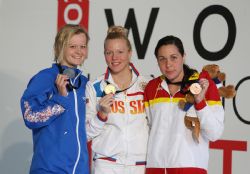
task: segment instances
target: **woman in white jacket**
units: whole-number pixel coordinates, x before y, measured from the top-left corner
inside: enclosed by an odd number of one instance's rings
[[[196,70],[189,68],[185,63],[185,54],[182,42],[180,39],[174,36],[167,36],[160,39],[155,49],[155,55],[162,75],[150,81],[145,89],[145,94],[144,98],[146,111],[148,115],[150,130],[150,134],[148,143],[147,164],[147,174],[206,174],[208,165],[209,153],[209,141],[216,141],[222,134],[224,126],[224,111],[216,85],[210,77],[207,72],[203,71],[199,74]],[[189,90],[194,93],[194,104],[189,108],[181,109],[178,104],[180,100],[184,100]],[[192,129],[186,124],[188,120],[186,118],[192,118],[197,121],[192,122]],[[194,136],[192,132],[196,127],[200,131],[199,136]]]
[[[88,140],[92,140],[92,146],[94,165],[94,174],[113,174],[117,173],[130,174],[144,174],[145,172],[147,140],[148,140],[148,128],[146,116],[143,103],[144,88],[149,80],[141,76],[130,61],[132,53],[131,45],[128,39],[128,30],[119,26],[112,26],[108,31],[104,44],[104,55],[108,67],[105,73],[99,77],[93,82],[88,84],[87,87],[86,96],[88,101],[87,106],[87,124],[86,122]]]

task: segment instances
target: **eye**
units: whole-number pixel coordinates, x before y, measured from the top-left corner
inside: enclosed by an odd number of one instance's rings
[[[171,55],[170,58],[171,61],[176,61],[178,57],[174,55]]]
[[[111,55],[113,53],[110,51],[106,51],[103,53],[107,56]]]
[[[87,45],[81,45],[80,48],[83,49],[87,48]]]
[[[158,61],[161,63],[165,62],[167,59],[164,57],[158,57]]]
[[[120,51],[119,49],[118,54],[123,54],[125,52],[121,50]]]
[[[76,45],[69,45],[69,48],[74,49],[78,48],[77,47]]]

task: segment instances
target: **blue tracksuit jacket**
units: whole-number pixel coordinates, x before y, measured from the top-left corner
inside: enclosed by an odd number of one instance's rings
[[[85,106],[86,102],[85,93],[85,87],[88,79],[82,75],[78,76],[70,80],[75,81],[75,86],[81,84],[78,89],[74,89],[73,91],[69,91],[68,96],[60,96],[56,87],[55,82],[59,70],[56,64],[53,64],[51,68],[44,69],[35,75],[30,81],[21,99],[21,108],[25,125],[32,130],[33,140],[33,156],[30,170],[30,174],[89,174],[89,170],[87,146],[85,126]],[[75,73],[77,74],[81,73],[79,69],[74,69]],[[64,69],[68,67],[61,67]]]

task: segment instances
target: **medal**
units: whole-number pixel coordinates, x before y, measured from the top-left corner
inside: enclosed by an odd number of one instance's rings
[[[202,89],[199,83],[193,83],[189,88],[190,92],[195,95],[200,93]]]
[[[116,93],[116,89],[114,85],[110,84],[109,84],[105,86],[104,91],[106,95],[111,93],[114,94]]]

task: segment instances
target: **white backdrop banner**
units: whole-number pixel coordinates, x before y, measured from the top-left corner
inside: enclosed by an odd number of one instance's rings
[[[186,63],[192,67],[200,71],[205,64],[218,64],[226,75],[225,85],[232,84],[237,88],[237,96],[233,99],[224,101],[225,113],[225,131],[220,140],[210,144],[210,153],[209,174],[244,174],[250,172],[250,154],[249,150],[250,138],[250,112],[248,111],[250,94],[249,46],[250,34],[250,1],[243,0],[233,1],[220,0],[203,1],[195,0],[184,1],[154,0],[69,0],[25,0],[21,1],[13,0],[0,0],[0,77],[1,83],[0,98],[1,115],[0,128],[0,173],[7,174],[24,174],[28,173],[32,155],[32,140],[31,131],[24,126],[20,109],[19,100],[30,78],[41,69],[51,66],[53,62],[53,46],[54,38],[58,28],[66,23],[81,24],[87,28],[90,34],[89,53],[88,58],[81,68],[91,80],[105,72],[106,65],[103,54],[103,44],[107,29],[110,25],[120,25],[129,29],[129,38],[132,42],[133,52],[132,61],[142,75],[160,76],[160,72],[154,56],[154,49],[158,40],[167,35],[174,35],[182,39],[186,53]]]

